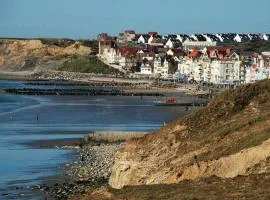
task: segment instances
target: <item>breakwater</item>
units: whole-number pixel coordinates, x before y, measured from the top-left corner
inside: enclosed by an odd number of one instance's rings
[[[42,80],[37,81],[33,80],[31,80],[23,83],[24,85],[41,86],[56,86],[54,85],[61,86],[79,86],[98,87],[140,87],[138,88],[142,87],[144,88],[148,86],[150,84],[146,83],[136,83],[118,82],[99,82],[95,81],[91,82],[82,82],[74,81],[56,80],[58,81]]]
[[[114,89],[48,89],[28,88],[22,88],[16,89],[18,88],[14,89],[4,89],[5,92],[9,94],[24,95],[58,95],[62,96],[66,95],[73,96],[71,95],[82,96],[164,96],[164,94],[155,92],[128,92],[120,90]]]

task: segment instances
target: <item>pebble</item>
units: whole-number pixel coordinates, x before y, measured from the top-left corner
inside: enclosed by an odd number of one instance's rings
[[[64,168],[66,176],[68,176],[69,181],[60,184],[56,183],[52,186],[40,185],[32,186],[32,189],[34,189],[48,193],[51,199],[67,199],[71,195],[85,194],[86,192],[108,184],[108,182],[114,160],[114,156],[116,152],[121,146],[121,144],[101,144],[97,146],[93,146],[91,145],[86,145],[79,149],[73,149],[78,152],[78,161],[65,165]],[[82,156],[85,159],[81,160]]]

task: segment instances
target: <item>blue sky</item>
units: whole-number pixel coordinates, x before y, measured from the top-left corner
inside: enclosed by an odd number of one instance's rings
[[[163,34],[170,33],[219,32],[270,32],[270,0],[175,0],[138,0],[134,1],[126,0],[0,0],[0,37],[57,37],[80,38],[95,38],[98,33],[105,32],[115,35],[127,29],[134,29],[138,32],[157,31]]]

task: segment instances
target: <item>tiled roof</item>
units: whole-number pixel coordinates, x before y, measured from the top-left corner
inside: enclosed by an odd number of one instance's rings
[[[135,56],[138,50],[137,48],[125,47],[120,47],[117,49],[117,53],[118,52],[124,57],[130,57]]]

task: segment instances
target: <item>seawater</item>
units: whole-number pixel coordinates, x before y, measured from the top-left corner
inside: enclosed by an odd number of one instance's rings
[[[56,176],[60,173],[59,168],[62,164],[67,163],[74,159],[73,151],[54,148],[48,149],[41,149],[23,145],[32,141],[54,139],[74,138],[83,137],[84,134],[94,131],[154,131],[159,129],[164,123],[172,120],[178,116],[184,114],[184,109],[179,107],[156,107],[153,102],[157,99],[152,98],[130,97],[116,97],[58,96],[34,96],[12,95],[1,93],[0,96],[0,199],[32,199],[22,194],[16,194],[14,188],[19,188],[28,187],[34,184],[40,184],[45,177],[52,176]],[[0,88],[21,88],[26,87],[23,82],[17,81],[0,81]],[[38,196],[34,196],[33,199],[38,199]]]

